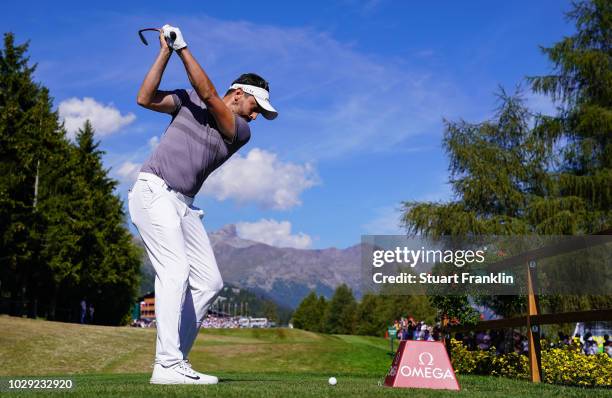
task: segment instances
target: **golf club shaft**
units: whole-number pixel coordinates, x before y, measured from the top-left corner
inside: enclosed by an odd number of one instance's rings
[[[143,29],[140,29],[138,33],[140,38],[143,43],[143,44],[148,45],[148,43],[143,34],[143,32],[148,31],[154,31],[161,32],[162,30],[163,29],[155,28],[147,28]],[[174,32],[170,32],[170,38],[169,36],[170,41],[172,41],[176,40],[176,33]]]

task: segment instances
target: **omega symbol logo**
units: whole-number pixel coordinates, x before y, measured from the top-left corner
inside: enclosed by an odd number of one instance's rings
[[[422,352],[419,356],[418,360],[420,365],[425,365],[430,366],[432,365],[434,360],[432,354],[428,352]],[[428,359],[428,362],[427,362],[423,359]]]

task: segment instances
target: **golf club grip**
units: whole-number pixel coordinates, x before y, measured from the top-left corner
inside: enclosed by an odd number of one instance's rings
[[[170,38],[173,42],[176,38],[176,33],[174,32],[170,32]]]

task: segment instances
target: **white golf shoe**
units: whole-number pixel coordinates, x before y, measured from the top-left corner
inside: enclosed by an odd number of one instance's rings
[[[164,367],[163,365],[156,363],[150,381],[151,384],[218,384],[218,377],[213,376],[194,371],[188,361],[182,361],[169,367]]]

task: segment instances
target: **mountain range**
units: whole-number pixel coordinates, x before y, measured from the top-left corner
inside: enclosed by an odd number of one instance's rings
[[[226,283],[261,294],[280,305],[295,308],[306,295],[312,290],[329,298],[338,285],[345,283],[352,288],[356,298],[360,297],[360,277],[361,245],[359,244],[343,249],[332,248],[322,249],[306,249],[282,248],[238,237],[235,225],[227,225],[219,230],[208,234],[210,239],[222,277]],[[146,255],[143,271],[145,285],[149,284],[153,271]]]

